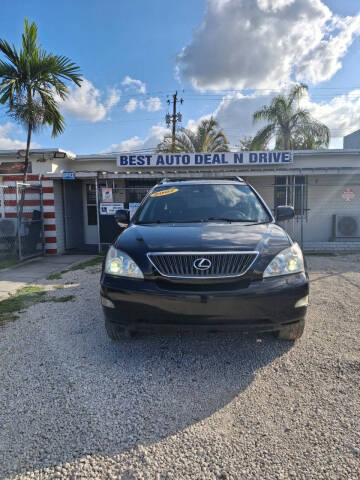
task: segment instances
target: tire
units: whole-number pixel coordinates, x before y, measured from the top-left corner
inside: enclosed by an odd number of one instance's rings
[[[109,321],[109,320],[105,319],[105,327],[107,334],[109,338],[115,341],[119,341],[130,338],[133,334],[133,332],[124,327],[119,326]]]
[[[280,339],[292,341],[294,341],[300,338],[303,334],[305,326],[305,320],[303,319],[298,322],[288,326],[284,327],[276,333],[276,337]]]

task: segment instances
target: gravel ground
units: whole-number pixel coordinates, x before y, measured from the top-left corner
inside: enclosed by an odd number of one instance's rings
[[[98,295],[99,268],[93,266],[84,271],[68,272],[59,283],[74,282],[63,289],[51,293],[60,296],[74,294],[76,301],[64,303],[45,303],[34,306],[0,330],[0,478],[13,479],[205,479],[358,479],[360,467],[360,400],[359,395],[360,361],[360,255],[339,257],[310,257],[311,303],[305,335],[295,345],[274,339],[271,335],[243,336],[236,334],[182,334],[145,336],[117,344],[106,338]]]

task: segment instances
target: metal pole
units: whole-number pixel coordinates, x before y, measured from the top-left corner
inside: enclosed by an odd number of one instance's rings
[[[172,153],[176,152],[175,151],[175,147],[176,131],[176,126],[177,118],[176,113],[177,95],[177,90],[176,92],[173,96],[173,109],[172,128]]]
[[[98,253],[101,253],[101,249],[100,232],[100,223],[99,208],[99,204],[98,185],[98,178],[96,175],[95,179],[96,193],[96,203],[97,219],[97,223],[98,241]]]
[[[301,242],[300,240],[301,245],[301,249],[303,249],[304,240],[303,237],[303,226],[304,208],[304,185],[302,181],[301,186]]]
[[[21,249],[22,251],[21,244],[21,221],[19,209],[19,195],[18,190],[19,186],[19,182],[16,182],[16,195],[17,215],[17,227],[18,235],[18,256],[20,261],[22,260],[22,256]]]
[[[42,184],[39,188],[40,202],[40,219],[41,223],[42,241],[42,256],[46,255],[45,254],[45,241],[44,224],[43,205],[43,197]]]

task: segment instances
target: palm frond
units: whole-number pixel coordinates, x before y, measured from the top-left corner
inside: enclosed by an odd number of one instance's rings
[[[0,104],[8,104],[8,113],[19,122],[28,126],[31,131],[35,131],[45,125],[49,125],[52,129],[52,135],[56,136],[64,131],[65,122],[58,108],[57,99],[66,99],[68,92],[67,82],[71,82],[80,87],[82,79],[79,67],[67,57],[62,55],[54,55],[41,48],[38,38],[37,25],[25,19],[20,49],[13,48],[6,40],[0,40],[0,52],[6,57],[0,60]]]
[[[267,146],[271,139],[274,135],[276,131],[276,126],[273,122],[272,124],[267,125],[259,130],[256,134],[252,140],[251,145],[251,150],[264,150]]]
[[[307,85],[303,83],[299,83],[299,84],[294,85],[290,91],[287,97],[288,105],[291,106],[295,100],[299,102],[300,100],[305,94],[308,90],[308,86]]]

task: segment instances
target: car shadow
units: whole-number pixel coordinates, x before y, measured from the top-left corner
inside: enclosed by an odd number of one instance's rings
[[[88,454],[114,456],[137,446],[154,444],[211,416],[245,392],[253,380],[257,371],[283,355],[292,347],[292,343],[276,340],[271,334],[243,335],[236,333],[180,333],[161,335],[153,334],[123,341],[118,343],[110,341],[105,334],[100,308],[90,314],[84,312],[72,318],[62,312],[60,305],[54,305],[57,322],[44,318],[38,338],[36,355],[19,344],[19,355],[24,355],[26,367],[20,375],[13,375],[15,384],[9,385],[7,402],[11,406],[0,447],[4,454],[0,474],[9,475],[72,462]],[[24,362],[15,361],[12,370],[20,369]]]

